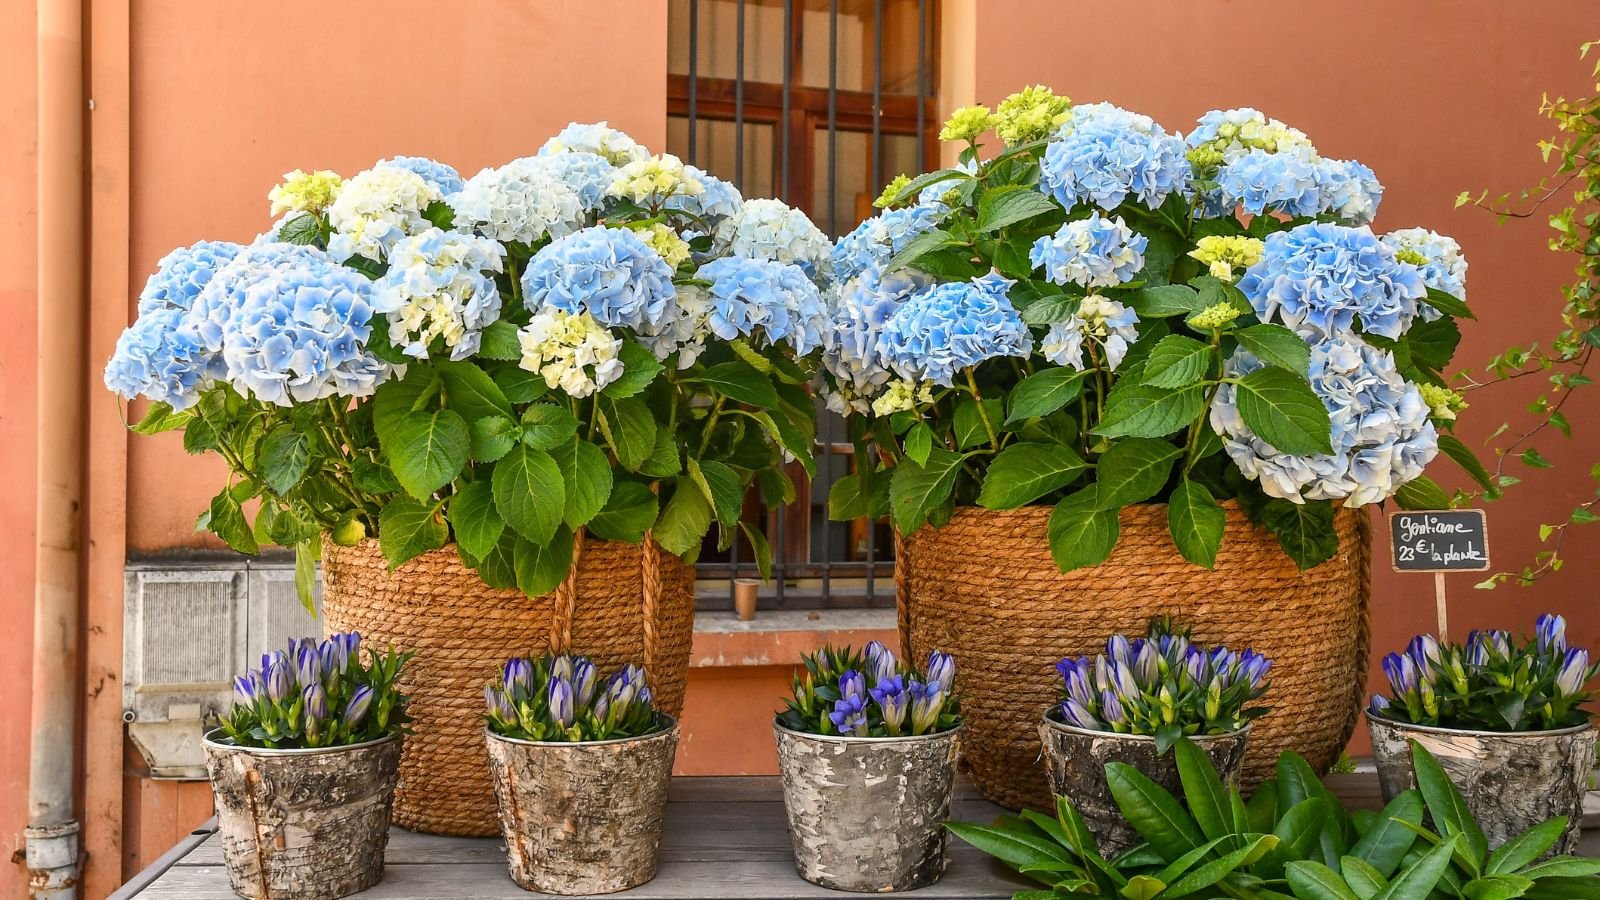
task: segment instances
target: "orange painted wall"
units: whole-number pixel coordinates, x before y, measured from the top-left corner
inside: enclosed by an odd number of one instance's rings
[[[1558,325],[1561,286],[1573,263],[1546,250],[1548,231],[1542,216],[1498,226],[1490,214],[1452,207],[1459,191],[1488,188],[1492,195],[1533,185],[1546,170],[1534,145],[1552,131],[1538,113],[1542,92],[1583,97],[1593,88],[1589,64],[1577,60],[1577,44],[1592,37],[1594,4],[1581,1],[1509,4],[1482,0],[1444,4],[1409,4],[1363,0],[1333,4],[1287,4],[1265,0],[1132,0],[1110,5],[1028,0],[982,0],[974,36],[977,101],[991,103],[1024,84],[1045,83],[1081,102],[1108,100],[1150,115],[1172,130],[1188,130],[1206,109],[1251,105],[1306,131],[1324,155],[1359,159],[1371,166],[1387,188],[1376,225],[1381,230],[1423,225],[1458,238],[1470,263],[1468,298],[1480,320],[1468,326],[1456,362],[1473,370],[1511,342],[1527,343],[1546,336]],[[1540,473],[1513,462],[1506,469],[1524,482],[1489,510],[1493,559],[1502,566],[1521,568],[1538,549],[1537,524],[1561,520],[1595,489],[1587,471],[1600,444],[1600,395],[1593,388],[1567,407],[1578,439],[1547,435],[1534,443],[1558,468]],[[1600,644],[1600,590],[1593,579],[1600,560],[1600,531],[1594,526],[1571,537],[1566,570],[1531,587],[1476,591],[1468,574],[1448,577],[1453,634],[1490,626],[1529,630],[1537,612],[1554,609],[1569,616],[1575,640]],[[1378,655],[1433,627],[1432,579],[1424,575],[1397,576],[1384,562],[1374,568],[1374,672]],[[1460,434],[1472,447],[1508,419],[1519,432],[1531,421],[1521,409],[1534,395],[1529,380],[1472,394]],[[1450,462],[1441,460],[1431,471],[1453,487],[1463,482]],[[1388,539],[1380,535],[1375,549],[1382,560]]]

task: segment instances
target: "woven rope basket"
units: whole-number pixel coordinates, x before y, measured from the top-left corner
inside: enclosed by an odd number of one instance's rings
[[[1006,807],[1052,809],[1037,730],[1039,715],[1056,701],[1058,659],[1102,651],[1111,633],[1143,634],[1150,617],[1177,613],[1199,642],[1254,648],[1274,661],[1266,702],[1273,710],[1253,726],[1242,778],[1246,788],[1269,776],[1281,750],[1293,748],[1321,772],[1331,766],[1348,740],[1358,715],[1369,650],[1370,526],[1365,513],[1340,509],[1335,523],[1341,547],[1333,559],[1300,574],[1271,535],[1252,526],[1234,503],[1227,503],[1226,534],[1212,572],[1183,561],[1169,535],[1164,505],[1134,505],[1121,512],[1121,537],[1111,557],[1099,566],[1062,574],[1053,562],[1045,537],[1050,507],[1026,507],[1003,512],[961,507],[943,528],[928,527],[897,543],[897,589],[901,643],[908,656],[942,648],[958,660],[958,688],[968,722],[963,752],[974,780],[985,795]]]
[[[676,717],[682,709],[692,637],[694,584],[688,567],[649,540],[644,546],[580,538],[578,558],[567,581],[553,594],[531,598],[514,589],[492,589],[462,563],[452,547],[422,555],[389,574],[377,542],[369,539],[354,547],[324,546],[324,622],[328,632],[358,630],[368,644],[416,652],[401,681],[414,722],[405,743],[394,810],[395,824],[437,834],[492,835],[500,833],[485,746],[483,689],[510,657],[537,654],[554,647],[590,656],[604,673],[628,662],[647,665],[657,708]]]

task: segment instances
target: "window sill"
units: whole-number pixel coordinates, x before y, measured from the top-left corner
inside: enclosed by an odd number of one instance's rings
[[[800,654],[814,652],[825,644],[861,646],[875,639],[895,647],[898,642],[894,609],[839,609],[762,611],[751,621],[741,621],[733,611],[708,611],[696,613],[690,668],[766,666],[786,666],[799,663]]]

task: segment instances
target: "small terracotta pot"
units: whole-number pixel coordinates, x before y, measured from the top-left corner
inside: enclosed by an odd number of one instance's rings
[[[489,761],[511,878],[522,888],[549,894],[576,895],[613,893],[646,883],[657,874],[659,847],[678,734],[676,719],[658,713],[659,730],[640,737],[588,742],[536,742],[503,737],[486,730]]]
[[[207,766],[214,795],[225,864],[233,891],[250,900],[331,900],[368,889],[381,880],[402,742],[399,734],[360,744],[330,748],[277,750],[237,746],[217,728],[204,737]]]
[[[948,836],[944,824],[949,814],[961,727],[930,735],[874,738],[818,735],[794,731],[775,721],[774,725],[788,824],[798,872],[806,880],[826,888],[860,892],[908,891],[937,882],[946,867]]]
[[[1044,748],[1049,785],[1053,794],[1066,797],[1083,817],[1095,835],[1100,852],[1109,859],[1143,840],[1122,816],[1111,793],[1105,774],[1105,764],[1112,762],[1125,763],[1180,798],[1182,789],[1174,753],[1159,754],[1153,737],[1087,730],[1063,723],[1052,712],[1046,714],[1038,728]],[[1190,740],[1208,755],[1225,784],[1237,786],[1251,726],[1227,734],[1190,736]]]

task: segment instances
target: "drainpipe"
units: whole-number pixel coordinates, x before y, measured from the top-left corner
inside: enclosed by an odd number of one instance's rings
[[[29,819],[25,835],[30,897],[39,900],[77,900],[80,877],[80,843],[75,798],[81,632],[83,467],[86,427],[85,156],[86,107],[82,0],[37,0],[38,140],[37,144],[38,300],[38,449]]]

